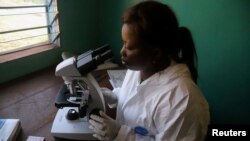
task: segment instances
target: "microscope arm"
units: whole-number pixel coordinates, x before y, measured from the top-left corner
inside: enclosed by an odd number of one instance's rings
[[[66,59],[62,62],[56,67],[56,76],[60,76],[64,79],[65,85],[60,90],[56,99],[55,104],[57,108],[70,107],[79,107],[79,113],[83,113],[82,116],[87,115],[93,111],[100,110],[106,111],[104,100],[103,96],[101,92],[98,84],[90,72],[95,69],[106,60],[112,57],[111,49],[109,49],[109,45],[105,45],[93,51],[91,50],[84,53],[78,56],[76,56]],[[70,99],[76,100],[74,101]]]

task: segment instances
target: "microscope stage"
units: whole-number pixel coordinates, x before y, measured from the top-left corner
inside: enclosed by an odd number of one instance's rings
[[[97,140],[96,138],[92,136],[93,134],[92,130],[90,129],[89,128],[89,124],[86,117],[82,118],[79,118],[75,120],[68,120],[66,117],[67,114],[69,109],[76,109],[74,110],[78,111],[78,108],[76,107],[64,107],[63,109],[59,109],[54,120],[51,131],[52,135],[56,138],[70,139],[73,140]]]

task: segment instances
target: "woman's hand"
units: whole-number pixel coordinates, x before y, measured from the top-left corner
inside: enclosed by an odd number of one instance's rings
[[[92,135],[100,140],[105,141],[110,141],[114,139],[117,135],[119,131],[121,126],[113,119],[107,115],[102,111],[100,111],[100,116],[95,115],[91,115],[90,118],[89,122],[90,124],[89,128],[93,130],[94,134]]]
[[[105,102],[111,105],[116,104],[117,104],[117,98],[116,94],[115,94],[109,89],[104,87],[100,89],[102,90],[101,91],[103,94]]]

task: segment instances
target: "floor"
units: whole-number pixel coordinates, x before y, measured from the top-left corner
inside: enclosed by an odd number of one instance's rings
[[[62,86],[63,82],[61,77],[57,77],[54,75],[55,67],[51,67],[44,70],[30,74],[26,76],[11,81],[4,84],[0,84],[0,117],[8,119],[20,119],[21,123],[22,130],[18,137],[17,141],[25,141],[30,136],[40,136],[45,137],[46,141],[54,141],[53,137],[50,133],[51,128],[54,117],[58,109],[54,105],[54,101],[58,91],[61,86]]]

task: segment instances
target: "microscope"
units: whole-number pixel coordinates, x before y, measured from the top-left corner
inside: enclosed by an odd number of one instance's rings
[[[100,109],[106,113],[106,109],[103,95],[98,84],[95,79],[90,72],[94,70],[101,64],[106,60],[110,59],[112,56],[111,50],[109,45],[105,45],[94,50],[90,50],[78,56],[74,56],[64,59],[61,63],[57,65],[55,75],[63,78],[64,84],[59,91],[55,101],[55,105],[58,109],[57,113],[54,120],[51,131],[52,135],[56,138],[68,139],[73,140],[98,140],[92,136],[93,133],[91,129],[89,129],[89,122],[88,122],[90,114],[99,114]]]

